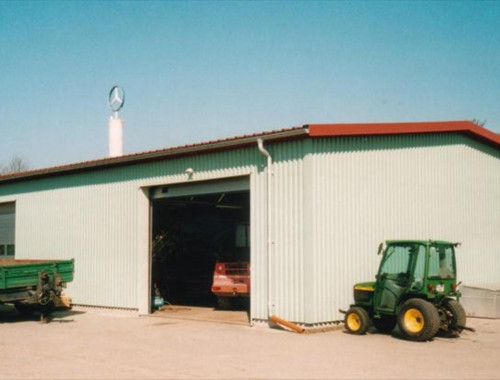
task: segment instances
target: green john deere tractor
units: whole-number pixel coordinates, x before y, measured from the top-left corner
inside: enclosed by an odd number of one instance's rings
[[[461,294],[457,289],[455,250],[458,244],[442,241],[408,241],[387,241],[385,251],[382,243],[379,248],[379,255],[383,250],[383,256],[375,282],[367,282],[354,284],[354,303],[345,314],[345,327],[349,333],[360,335],[365,333],[372,324],[381,332],[391,332],[397,324],[405,338],[415,341],[425,341],[433,338],[439,331],[446,336],[458,336],[466,326],[466,314],[458,300]]]

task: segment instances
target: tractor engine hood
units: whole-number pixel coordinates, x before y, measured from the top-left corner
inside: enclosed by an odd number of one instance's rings
[[[372,299],[374,293],[375,287],[375,282],[361,282],[363,283],[358,283],[354,285],[354,299],[356,303],[364,303],[362,304],[370,303]]]

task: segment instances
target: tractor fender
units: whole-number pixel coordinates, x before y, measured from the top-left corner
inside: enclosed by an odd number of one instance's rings
[[[424,300],[433,303],[432,301],[431,301],[421,293],[405,293],[399,298],[395,309],[395,314],[398,315],[401,307],[407,300],[412,299],[416,299],[416,298]]]

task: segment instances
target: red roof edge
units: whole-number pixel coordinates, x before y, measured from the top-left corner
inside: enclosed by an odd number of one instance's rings
[[[325,137],[381,135],[417,134],[430,133],[464,133],[496,147],[500,147],[500,136],[470,121],[442,121],[440,122],[414,122],[392,123],[372,123],[350,124],[311,124],[306,126],[309,130],[309,136],[314,137]]]

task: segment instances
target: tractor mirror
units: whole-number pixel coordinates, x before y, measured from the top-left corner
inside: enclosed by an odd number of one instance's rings
[[[377,255],[379,255],[383,252],[384,244],[382,243],[380,243],[378,248],[378,252]]]

